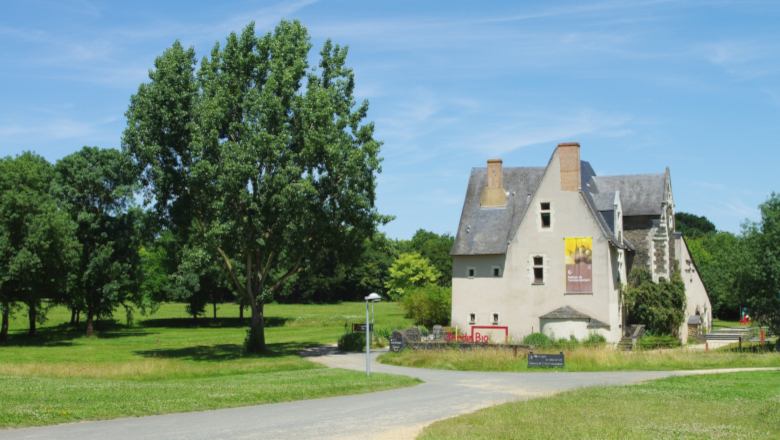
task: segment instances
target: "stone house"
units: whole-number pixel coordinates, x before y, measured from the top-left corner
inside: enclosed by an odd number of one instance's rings
[[[488,335],[496,341],[511,335],[520,336],[539,331],[561,337],[587,338],[590,333],[599,333],[612,343],[620,340],[625,319],[617,287],[634,266],[649,268],[655,281],[662,277],[668,278],[678,259],[686,281],[687,313],[700,318],[702,325],[711,326],[711,305],[683,238],[674,233],[674,204],[669,168],[664,173],[597,177],[589,163],[581,160],[579,143],[564,143],[557,146],[546,167],[504,167],[500,159],[489,160],[486,168],[472,168],[455,243],[451,252],[453,259],[452,324],[477,337]],[[681,339],[687,337],[687,321],[680,330]]]

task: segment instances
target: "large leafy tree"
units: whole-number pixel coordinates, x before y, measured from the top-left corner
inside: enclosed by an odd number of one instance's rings
[[[0,333],[0,341],[7,338],[10,312],[15,301],[21,302],[27,306],[30,325],[29,334],[35,336],[37,323],[44,322],[46,309],[42,307],[42,299],[60,300],[68,290],[68,280],[78,255],[79,245],[74,234],[75,226],[66,213],[59,210],[56,198],[51,193],[53,169],[45,159],[33,153],[27,152],[15,158],[6,157],[0,161],[0,307],[2,314],[2,329]]]
[[[441,275],[438,281],[439,286],[450,287],[452,282],[452,259],[450,252],[454,244],[455,237],[448,233],[440,235],[420,228],[414,235],[409,245],[413,252],[418,252],[425,258],[438,270]]]
[[[55,188],[73,221],[77,223],[77,236],[82,248],[74,283],[72,303],[74,307],[84,307],[87,317],[86,337],[93,335],[94,318],[111,316],[117,307],[126,303],[137,286],[139,259],[138,249],[140,244],[136,232],[140,213],[130,208],[133,201],[133,189],[137,179],[134,164],[118,150],[92,147],[85,148],[60,160],[56,164]]]
[[[780,333],[780,194],[772,193],[766,201],[759,206],[761,217],[760,222],[748,222],[744,225],[744,235],[754,263],[749,276],[749,288],[745,289],[743,298],[750,310],[751,316],[759,322],[770,327],[775,334]]]
[[[390,278],[385,285],[389,296],[393,299],[401,299],[406,292],[412,289],[429,285],[436,284],[442,274],[424,258],[418,253],[402,253],[389,269],[390,274]]]
[[[143,172],[143,182],[161,218],[167,220],[189,253],[204,250],[215,257],[222,272],[251,308],[252,318],[248,348],[253,352],[265,349],[263,303],[272,299],[282,284],[326,250],[342,252],[358,248],[384,218],[375,211],[375,174],[380,171],[379,143],[373,139],[373,123],[361,124],[368,111],[367,101],[357,107],[353,96],[354,74],[345,64],[347,49],[327,41],[321,51],[318,71],[310,69],[307,57],[311,46],[306,29],[298,22],[283,21],[271,32],[257,38],[252,23],[239,36],[232,32],[223,48],[217,43],[195,76],[195,52],[176,43],[157,59],[148,84],[143,84],[131,99],[123,145]]]

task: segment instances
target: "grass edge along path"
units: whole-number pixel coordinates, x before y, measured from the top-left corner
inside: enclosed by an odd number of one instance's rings
[[[422,383],[418,379],[386,374],[375,374],[367,378],[364,373],[323,367],[300,371],[232,375],[207,378],[140,380],[0,376],[0,428],[20,428],[92,420],[100,420],[210,410],[366,393],[412,386]]]
[[[731,346],[707,352],[683,349],[655,350],[623,352],[610,347],[574,347],[570,349],[552,350],[539,349],[533,352],[557,354],[561,350],[565,355],[565,367],[553,371],[576,372],[621,371],[660,371],[735,368],[753,368],[780,367],[780,354],[770,351],[776,345],[772,342],[759,347],[760,344],[743,344],[744,352],[734,351]],[[406,350],[400,353],[389,352],[380,356],[377,361],[389,365],[419,368],[464,371],[513,372],[550,372],[549,368],[528,368],[526,353],[518,353],[516,358],[512,351],[503,349],[461,350],[447,348],[439,350]]]
[[[654,439],[663,438],[686,439],[780,439],[780,370],[670,377],[637,385],[593,387],[522,401],[507,403],[437,422],[423,429],[417,440],[457,439],[580,439],[584,438],[615,439]]]
[[[268,305],[266,309],[268,351],[261,355],[246,355],[241,347],[247,328],[239,322],[237,305],[223,305],[217,323],[205,317],[194,320],[187,316],[184,304],[165,304],[151,317],[138,317],[134,325],[128,326],[117,319],[99,322],[96,336],[84,339],[83,329],[68,331],[70,313],[61,306],[49,310],[49,322],[39,327],[38,337],[27,338],[24,317],[18,312],[12,322],[10,340],[0,344],[0,428],[19,428],[82,421],[208,410],[366,393],[417,385],[419,381],[403,376],[376,374],[367,380],[364,373],[328,368],[300,357],[300,350],[335,342],[349,323],[364,319],[365,303],[343,303],[330,305]],[[377,305],[377,322],[384,326],[406,325],[408,321],[394,303]]]

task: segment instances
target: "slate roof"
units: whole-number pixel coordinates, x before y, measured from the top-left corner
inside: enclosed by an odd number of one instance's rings
[[[590,319],[590,316],[582,313],[568,306],[564,306],[553,311],[545,315],[540,316],[539,319]]]
[[[503,167],[503,187],[509,194],[506,208],[491,208],[481,209],[480,198],[482,191],[486,187],[487,168],[472,168],[455,243],[452,248],[451,255],[471,255],[504,254],[513,233],[518,227],[532,195],[536,190],[545,171],[545,167]]]
[[[608,328],[611,326],[576,310],[568,306],[564,306],[553,311],[545,315],[539,317],[539,319],[584,319],[589,321],[587,328]]]
[[[611,325],[602,322],[593,318],[590,318],[590,321],[587,327],[590,328],[609,328],[610,326]]]
[[[661,215],[661,208],[664,201],[665,174],[641,174],[639,175],[630,175],[593,177],[593,183],[592,187],[582,186],[593,192],[600,194],[620,192],[622,207],[624,216]]]
[[[480,198],[487,181],[487,168],[472,168],[455,242],[449,255],[496,255],[505,254],[510,240],[517,229],[547,167],[503,167],[503,188],[509,193],[506,207],[481,209]],[[618,248],[636,249],[624,238],[620,243],[614,236],[613,211],[616,192],[619,192],[624,217],[642,215],[660,215],[663,201],[666,178],[666,174],[649,174],[597,177],[589,162],[581,161],[581,194],[603,234]]]

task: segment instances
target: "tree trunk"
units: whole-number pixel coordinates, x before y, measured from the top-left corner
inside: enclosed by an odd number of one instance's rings
[[[252,352],[260,352],[265,351],[264,323],[263,312],[263,303],[256,303],[251,305],[252,313],[251,329],[256,336],[254,344],[248,348]]]
[[[80,308],[76,313],[76,317],[74,329],[78,329],[78,328],[80,321]]]
[[[71,313],[70,327],[75,328],[76,310],[76,309],[77,308],[73,307]]]
[[[87,323],[86,334],[86,338],[90,338],[93,334],[93,313],[92,309],[88,307],[87,314]]]
[[[243,325],[244,323],[244,307],[243,302],[240,302],[239,305],[239,317],[240,325]]]
[[[37,313],[36,304],[33,302],[28,303],[28,310],[29,324],[30,326],[28,336],[32,337],[36,336],[36,321]]]
[[[10,303],[4,303],[2,309],[2,326],[0,329],[0,341],[7,341],[8,336],[9,322],[10,316],[9,318]]]

